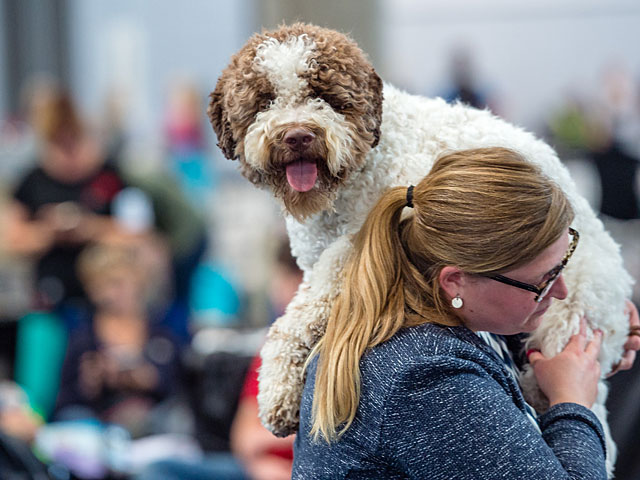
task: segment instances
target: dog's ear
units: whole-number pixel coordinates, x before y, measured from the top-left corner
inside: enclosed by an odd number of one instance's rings
[[[382,119],[383,97],[383,85],[382,81],[376,72],[375,69],[371,68],[369,79],[369,85],[368,85],[371,97],[370,109],[371,109],[370,115],[375,123],[375,127],[373,130],[374,140],[370,148],[375,148],[380,140]]]
[[[210,121],[218,139],[218,146],[222,151],[225,157],[232,160],[235,159],[235,142],[232,133],[231,126],[224,108],[224,86],[225,82],[222,76],[218,81],[215,89],[210,95],[210,100],[207,112]]]

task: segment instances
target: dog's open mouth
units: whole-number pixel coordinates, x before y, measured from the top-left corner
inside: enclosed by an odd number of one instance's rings
[[[295,190],[299,192],[306,192],[312,189],[316,182],[318,174],[317,167],[315,161],[302,159],[299,159],[287,164],[286,167],[286,174],[289,185]]]

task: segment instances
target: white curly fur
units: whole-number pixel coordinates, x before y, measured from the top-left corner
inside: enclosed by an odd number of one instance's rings
[[[300,76],[310,69],[310,57],[315,47],[315,43],[306,35],[291,36],[286,42],[280,42],[272,37],[258,46],[254,62],[256,71],[266,74],[277,94],[279,99],[293,104],[302,93],[308,83]]]
[[[564,274],[570,295],[563,301],[554,301],[545,315],[543,323],[529,338],[530,347],[540,348],[545,355],[553,355],[561,350],[571,335],[577,332],[580,316],[586,314],[591,329],[601,328],[605,333],[600,359],[604,376],[621,357],[628,330],[628,320],[623,312],[625,300],[630,296],[632,280],[623,267],[619,249],[584,198],[580,196],[567,170],[550,147],[529,133],[506,122],[488,112],[412,95],[385,84],[380,141],[366,156],[363,166],[353,172],[339,188],[331,208],[300,221],[290,215],[286,219],[293,253],[304,272],[304,281],[284,315],[275,322],[261,351],[263,363],[259,376],[260,385],[259,402],[261,419],[270,430],[280,436],[295,432],[298,424],[298,407],[303,385],[303,366],[310,350],[323,333],[331,302],[337,293],[338,276],[351,247],[350,238],[361,226],[370,208],[388,187],[415,184],[427,174],[434,160],[445,152],[480,147],[503,146],[517,151],[560,185],[568,197],[576,213],[573,225],[580,233],[580,243]],[[286,70],[276,76],[272,66],[269,75],[282,79],[275,90],[290,98],[276,98],[272,105],[273,110],[258,114],[245,137],[246,162],[260,164],[252,155],[259,157],[268,144],[266,124],[277,125],[289,121],[309,107],[299,91],[292,92],[291,65],[307,65],[309,49],[314,45],[308,37],[287,42],[301,52],[294,63],[281,62],[282,52],[272,41],[257,49],[261,65],[281,65]],[[615,446],[607,429],[605,403],[607,388],[603,380],[593,410],[606,428],[607,440],[607,468],[611,475],[615,458]],[[545,401],[529,368],[521,380],[526,397],[540,410],[546,409]],[[353,133],[342,115],[335,113],[335,122],[329,128],[340,138],[350,138]],[[311,116],[305,116],[305,122],[321,121]],[[269,62],[271,53],[279,59]]]
[[[320,99],[308,99],[297,106],[277,98],[268,110],[257,114],[255,120],[248,129],[244,141],[244,149],[248,164],[257,169],[265,168],[270,159],[270,146],[280,133],[278,128],[285,124],[309,124],[317,126],[323,129],[328,152],[326,162],[332,175],[337,174],[343,166],[352,160],[351,151],[352,137],[353,133],[350,125],[343,116],[332,109],[327,103]]]

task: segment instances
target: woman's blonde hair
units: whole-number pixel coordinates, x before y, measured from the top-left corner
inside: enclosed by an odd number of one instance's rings
[[[400,328],[429,322],[451,326],[462,324],[439,286],[439,273],[444,266],[451,265],[471,274],[500,273],[528,263],[559,238],[573,220],[573,210],[563,192],[535,166],[527,162],[516,152],[503,148],[483,148],[452,153],[438,159],[429,173],[413,190],[413,213],[401,221],[401,216],[407,201],[407,187],[394,187],[385,192],[370,213],[355,239],[352,253],[344,268],[340,294],[333,303],[324,337],[317,344],[310,357],[319,355],[315,384],[311,435],[317,440],[321,437],[330,442],[340,437],[350,426],[355,416],[360,396],[360,379],[359,362],[366,350],[391,338]]]

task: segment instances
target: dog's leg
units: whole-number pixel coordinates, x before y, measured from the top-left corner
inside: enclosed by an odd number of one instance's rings
[[[305,306],[312,291],[307,283],[303,283],[287,308],[285,314],[277,319],[271,327],[261,351],[262,365],[259,371],[259,391],[258,395],[259,415],[262,422],[271,432],[278,436],[286,436],[296,432],[298,425],[299,404],[302,391],[304,365],[310,351],[314,344],[313,339],[307,336],[307,326],[311,323],[317,323],[321,328],[324,318],[310,317],[306,315]]]
[[[299,406],[304,384],[304,366],[311,350],[324,333],[332,301],[339,290],[338,284],[342,268],[351,247],[350,241],[345,237],[341,237],[325,250],[287,308],[285,314],[276,320],[270,329],[265,343],[261,351],[262,365],[259,374],[259,390],[258,399],[260,420],[271,432],[278,436],[285,436],[297,432],[299,420]]]

